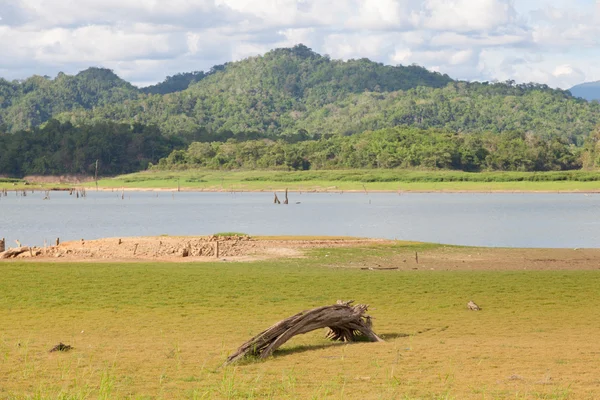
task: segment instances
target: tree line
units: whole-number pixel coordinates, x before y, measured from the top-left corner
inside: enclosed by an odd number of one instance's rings
[[[0,133],[0,174],[15,177],[31,175],[83,174],[90,175],[94,173],[96,160],[98,160],[100,174],[106,176],[138,171],[146,169],[150,163],[156,163],[161,157],[165,157],[174,149],[184,147],[184,143],[178,138],[164,136],[158,128],[139,124],[122,124],[111,122],[101,122],[80,126],[50,120],[43,127],[11,133]]]
[[[584,158],[589,158],[589,152],[572,144],[561,138],[546,140],[535,135],[515,132],[472,134],[461,134],[433,129],[424,130],[415,128],[395,127],[349,136],[336,135],[313,140],[291,141],[262,139],[241,141],[230,139],[225,142],[193,142],[186,150],[180,149],[174,151],[167,157],[163,158],[151,168],[164,169],[201,168],[220,169],[271,169],[294,170],[327,169],[379,168],[385,169],[402,168],[447,169],[467,171],[540,171],[569,170],[582,168]]]

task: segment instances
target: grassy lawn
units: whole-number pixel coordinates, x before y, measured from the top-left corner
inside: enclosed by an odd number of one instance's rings
[[[271,171],[223,171],[189,170],[187,171],[154,171],[125,175],[100,181],[100,186],[106,188],[133,188],[156,189],[160,188],[173,189],[216,190],[236,191],[234,190],[280,190],[284,189],[308,191],[370,190],[395,191],[574,191],[593,191],[600,190],[600,173],[579,171],[565,172],[527,173],[506,172],[502,173],[470,173],[450,171],[357,170],[335,171],[295,171],[291,172]]]
[[[361,257],[393,256],[399,248],[374,246],[367,249],[315,249],[308,258],[248,263],[107,263],[2,263],[0,285],[0,399],[197,398],[468,399],[600,399],[600,380],[597,373],[600,355],[595,338],[600,334],[600,271],[491,272],[377,271],[333,267]],[[290,340],[274,357],[263,362],[252,361],[226,368],[220,365],[243,342],[275,322],[301,310],[334,303],[338,299],[351,299],[371,305],[375,331],[387,341],[383,343],[336,344],[326,341],[321,330]],[[48,353],[60,340],[76,348],[69,353]],[[472,299],[484,308],[481,312],[467,312],[466,303]],[[427,251],[429,245],[415,245],[416,250]]]

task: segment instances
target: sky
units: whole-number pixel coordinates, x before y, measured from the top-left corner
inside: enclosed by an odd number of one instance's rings
[[[334,59],[366,58],[391,65],[417,64],[462,80],[535,82],[565,89],[582,82],[600,80],[600,0],[0,0],[0,77],[10,80],[23,79],[35,74],[55,77],[59,71],[72,74],[91,66],[110,68],[121,77],[139,86],[151,85],[179,72],[208,71],[211,66],[262,54],[274,48],[291,46],[301,43]]]

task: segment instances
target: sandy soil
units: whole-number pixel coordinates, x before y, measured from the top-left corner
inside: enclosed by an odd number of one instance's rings
[[[198,237],[160,237],[109,238],[105,239],[73,241],[46,248],[34,248],[15,257],[20,260],[51,261],[112,261],[208,262],[221,261],[233,262],[252,261],[282,258],[304,258],[308,249],[350,247],[360,250],[357,256],[347,257],[325,256],[326,267],[339,268],[358,268],[368,271],[468,270],[600,270],[600,249],[525,249],[479,248],[444,246],[426,249],[410,246],[397,246],[400,242],[377,239],[327,238],[284,238],[218,237],[214,236]]]
[[[65,242],[58,245],[45,248],[34,248],[31,252],[27,251],[14,258],[19,259],[34,259],[38,261],[48,261],[52,260],[63,261],[166,261],[176,262],[253,261],[274,258],[303,258],[305,249],[324,247],[346,247],[360,245],[382,243],[392,243],[391,241],[372,239],[357,239],[339,238],[306,240],[298,239],[255,239],[248,237],[218,237],[214,236],[190,237],[159,236],[161,237],[144,237],[110,238],[95,240],[85,240]]]

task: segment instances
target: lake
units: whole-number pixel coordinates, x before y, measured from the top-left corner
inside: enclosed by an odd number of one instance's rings
[[[43,245],[45,239],[50,245],[59,236],[62,241],[111,237],[170,235],[207,235],[220,232],[241,232],[253,235],[312,235],[351,236],[432,242],[462,245],[512,247],[600,248],[600,194],[498,194],[432,193],[420,194],[372,193],[290,193],[290,205],[274,205],[272,193],[127,192],[122,200],[120,191],[88,191],[86,198],[79,198],[66,192],[51,192],[49,200],[43,200],[44,192],[27,193],[26,198],[11,191],[7,197],[0,197],[0,237],[7,238],[7,246],[14,247],[16,238],[24,245]]]

